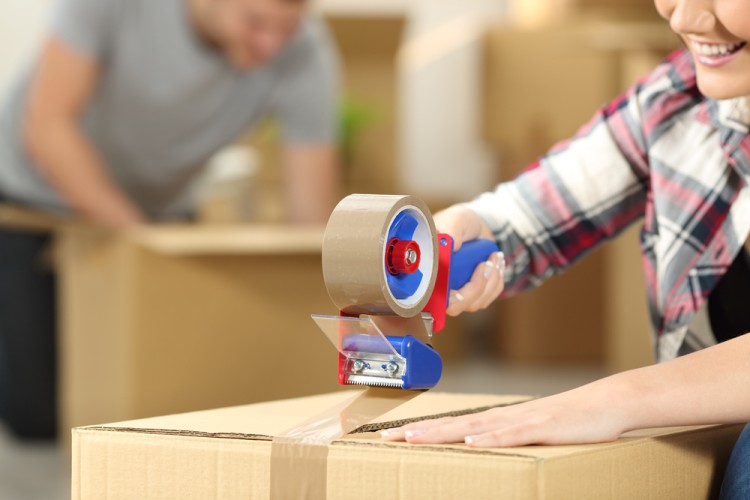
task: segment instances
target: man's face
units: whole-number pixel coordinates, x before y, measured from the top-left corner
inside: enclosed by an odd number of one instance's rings
[[[702,94],[715,99],[724,99],[746,95],[750,95],[750,44],[750,0],[654,0],[658,11],[669,22],[671,27],[682,39],[691,52],[696,63],[697,82]]]
[[[233,65],[241,69],[247,69],[264,64],[275,57],[287,42],[295,33],[302,15],[304,2],[291,0],[206,0],[209,30],[217,46],[222,50]]]

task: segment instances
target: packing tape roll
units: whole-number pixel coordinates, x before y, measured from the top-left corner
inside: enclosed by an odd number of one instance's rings
[[[423,393],[416,391],[407,391],[379,388],[369,388],[355,396],[316,415],[276,437],[272,440],[271,457],[270,500],[305,499],[315,500],[326,498],[328,445],[338,438],[409,401]]]
[[[411,196],[375,195],[354,194],[344,198],[333,211],[326,228],[322,250],[322,265],[325,284],[333,303],[342,311],[351,315],[374,314],[394,314],[404,317],[412,317],[420,314],[428,302],[435,283],[438,261],[437,233],[430,213],[423,201]],[[415,291],[408,296],[397,298],[392,289],[386,267],[386,254],[391,232],[399,214],[405,214],[416,220],[417,226],[411,238],[419,244],[421,255],[419,270],[422,279]]]

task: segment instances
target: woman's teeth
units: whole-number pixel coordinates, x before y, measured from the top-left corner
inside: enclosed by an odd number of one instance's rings
[[[724,56],[736,52],[746,44],[746,42],[739,42],[731,44],[709,44],[694,42],[694,46],[698,54],[706,56]]]

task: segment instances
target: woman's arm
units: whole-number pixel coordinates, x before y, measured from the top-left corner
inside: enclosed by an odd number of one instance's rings
[[[653,427],[746,422],[750,419],[750,333],[738,338],[668,362],[617,374],[560,394],[508,407],[492,409],[478,414],[420,422],[383,432],[383,438],[390,440],[405,440],[414,444],[461,442],[477,447],[502,447],[541,444],[555,445],[599,442],[615,440],[625,431]]]

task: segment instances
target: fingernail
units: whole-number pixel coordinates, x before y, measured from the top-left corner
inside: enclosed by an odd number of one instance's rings
[[[476,444],[476,436],[469,436],[465,437],[465,444],[470,446]]]
[[[502,252],[498,252],[497,255],[497,268],[500,269],[504,269],[506,264],[505,259],[504,253]]]
[[[389,429],[381,431],[380,436],[381,434],[381,438],[388,438],[396,435],[400,432],[396,429]]]
[[[485,261],[486,267],[484,271],[484,278],[487,279],[491,276],[492,272],[495,268],[495,264],[494,263],[490,261]]]
[[[407,431],[404,433],[405,437],[407,440],[413,438],[423,435],[427,432],[426,431],[417,429],[418,430],[413,430]]]
[[[455,293],[450,296],[449,303],[449,307],[454,304],[458,302],[462,302],[465,298],[459,293]]]

